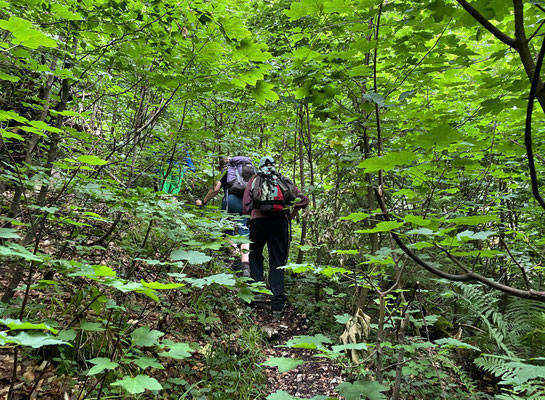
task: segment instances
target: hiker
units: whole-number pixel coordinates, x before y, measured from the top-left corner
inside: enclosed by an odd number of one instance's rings
[[[265,156],[259,161],[258,172],[249,180],[243,196],[243,214],[250,214],[250,251],[249,258],[251,278],[256,281],[264,281],[263,264],[264,260],[263,253],[264,246],[267,245],[269,256],[269,280],[270,288],[273,294],[271,308],[274,317],[280,317],[286,301],[284,286],[284,269],[278,268],[286,264],[288,256],[290,235],[289,228],[290,221],[300,209],[306,208],[309,202],[308,198],[287,178],[278,173],[275,169],[275,161],[271,156]],[[290,207],[296,199],[300,199],[293,206],[293,210],[290,215]]]
[[[168,194],[174,195],[178,195],[182,189],[182,185],[184,176],[188,169],[193,173],[196,169],[188,151],[183,162],[183,167],[176,161],[171,159],[167,159],[166,162],[161,165],[158,172],[159,177],[156,188],[157,191],[162,191]]]
[[[255,170],[249,157],[237,156],[232,158],[225,157],[221,158],[218,167],[221,172],[225,171],[221,179],[216,182],[213,188],[209,190],[205,197],[202,201],[197,200],[196,205],[205,205],[223,189],[224,195],[221,206],[221,209],[226,211],[230,214],[242,215],[242,197],[247,184],[248,179],[255,174]],[[249,254],[249,243],[240,244],[240,259],[235,261],[235,269],[241,269],[243,277],[250,277]],[[236,229],[238,235],[244,236],[248,236],[248,217],[243,217]]]

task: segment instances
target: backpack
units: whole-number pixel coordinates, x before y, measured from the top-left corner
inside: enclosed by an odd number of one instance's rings
[[[247,157],[241,156],[237,156],[230,159],[227,169],[226,188],[229,194],[234,194],[238,196],[242,196],[249,180],[256,172],[251,160]]]
[[[194,164],[188,152],[184,160],[184,164],[183,169],[178,162],[168,159],[166,161],[159,169],[158,173],[159,175],[158,190],[162,191],[168,194],[178,195],[182,189],[184,176],[187,170],[194,172],[196,171]]]
[[[252,192],[253,198],[252,209],[258,209],[263,212],[268,213],[278,213],[285,212],[286,210],[298,196],[296,187],[291,180],[279,174],[268,176],[258,174],[252,183]]]
[[[167,160],[167,162],[160,168],[159,173],[159,182],[158,189],[166,193],[175,195],[179,194],[182,187],[182,182],[184,175],[184,171],[176,161]]]

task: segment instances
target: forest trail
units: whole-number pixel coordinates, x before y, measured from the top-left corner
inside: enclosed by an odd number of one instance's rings
[[[305,314],[299,314],[290,304],[286,305],[282,318],[276,319],[271,316],[269,311],[270,307],[267,302],[253,308],[251,317],[262,330],[268,338],[266,347],[263,354],[263,361],[276,357],[298,358],[304,360],[304,364],[300,365],[296,368],[286,372],[279,372],[277,367],[262,366],[265,370],[267,378],[267,393],[282,391],[299,398],[311,398],[318,395],[332,396],[336,398],[340,397],[333,389],[342,382],[341,369],[335,363],[324,358],[316,358],[314,350],[309,349],[282,347],[285,343],[297,336],[308,335],[308,322]]]

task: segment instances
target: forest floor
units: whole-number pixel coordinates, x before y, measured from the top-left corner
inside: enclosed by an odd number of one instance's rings
[[[295,397],[308,398],[320,395],[339,397],[334,388],[342,382],[342,371],[335,363],[323,358],[315,358],[316,351],[308,349],[282,347],[285,343],[296,336],[307,335],[308,323],[305,314],[299,314],[292,306],[287,305],[281,318],[275,319],[270,315],[270,304],[264,303],[253,309],[252,319],[259,325],[269,339],[268,345],[264,350],[264,361],[274,357],[286,357],[303,359],[305,363],[292,370],[280,373],[276,367],[264,367],[267,378],[267,392],[272,393],[279,391],[284,391]]]

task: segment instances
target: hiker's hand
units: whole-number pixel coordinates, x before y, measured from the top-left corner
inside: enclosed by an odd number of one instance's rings
[[[195,202],[195,205],[201,207],[203,206],[203,203],[201,199],[197,199]]]

